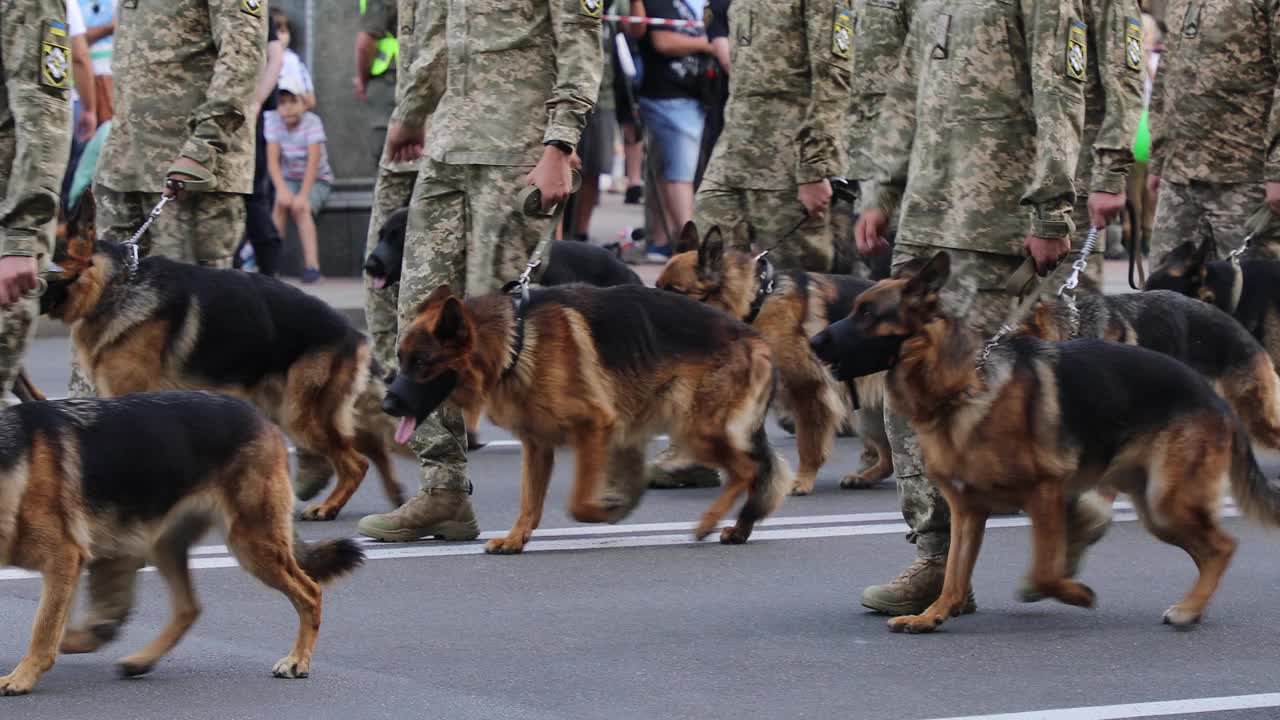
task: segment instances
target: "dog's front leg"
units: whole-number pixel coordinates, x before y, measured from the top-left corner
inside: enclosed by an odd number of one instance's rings
[[[1041,481],[1032,492],[1025,506],[1032,525],[1033,553],[1029,575],[1034,593],[1022,598],[1029,602],[1039,596],[1055,598],[1067,604],[1089,608],[1093,607],[1096,599],[1094,593],[1088,586],[1065,577],[1067,536],[1066,527],[1067,508],[1063,491],[1063,480],[1058,477]]]
[[[54,664],[63,633],[69,616],[81,564],[80,552],[68,543],[63,552],[57,553],[46,559],[42,574],[43,584],[41,598],[32,632],[32,637],[28,653],[10,675],[0,677],[0,696],[10,696],[27,694],[32,690],[43,673],[49,670]]]
[[[522,439],[522,459],[523,463],[522,478],[521,510],[516,522],[507,537],[492,539],[484,546],[487,554],[509,554],[520,553],[539,524],[554,462],[554,447],[543,445],[527,439]]]
[[[942,591],[938,598],[919,615],[892,618],[888,625],[893,632],[930,633],[951,616],[959,614],[965,603],[978,553],[983,540],[987,511],[969,502],[944,479],[934,481],[941,489],[950,509],[951,517],[951,538]]]

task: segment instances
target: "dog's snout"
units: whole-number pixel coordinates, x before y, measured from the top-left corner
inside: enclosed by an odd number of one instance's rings
[[[388,391],[385,395],[382,404],[382,409],[384,413],[394,417],[405,417],[408,413],[408,409],[405,402],[400,398],[398,394]]]
[[[819,358],[826,359],[824,354],[828,351],[831,344],[831,337],[829,332],[824,329],[817,334],[810,338],[809,343],[811,349]]]
[[[366,273],[376,276],[385,275],[385,266],[381,258],[376,255],[370,255],[364,264],[363,269]]]

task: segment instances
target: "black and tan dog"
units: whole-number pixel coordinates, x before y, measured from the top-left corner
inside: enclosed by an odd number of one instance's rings
[[[100,395],[106,397],[132,392],[187,389],[222,392],[249,400],[286,430],[299,446],[327,458],[339,480],[325,502],[305,508],[303,519],[332,520],[359,486],[372,460],[394,505],[404,501],[389,457],[395,422],[372,409],[380,403],[368,386],[382,386],[370,370],[368,339],[325,303],[277,279],[235,270],[209,268],[158,257],[143,258],[131,274],[125,247],[71,232],[60,270],[50,275],[40,311],[69,324],[77,359]]]
[[[601,287],[609,287],[628,284],[643,285],[643,280],[612,252],[588,243],[572,241],[556,241],[549,245],[547,266],[538,279],[541,286],[553,286],[576,283],[584,283]],[[402,208],[390,214],[380,229],[378,241],[363,267],[364,273],[369,276],[375,288],[387,287],[400,281],[409,208]]]
[[[150,559],[168,586],[174,613],[163,631],[142,650],[119,661],[124,676],[144,675],[179,642],[200,614],[188,568],[189,549],[215,524],[221,525],[229,549],[248,573],[287,596],[299,615],[299,628],[292,652],[274,666],[273,673],[282,678],[307,677],[320,623],[322,598],[320,584],[350,572],[364,561],[362,551],[347,538],[310,545],[294,540],[287,448],[279,429],[244,401],[206,392],[136,393],[113,399],[83,399],[24,403],[0,412],[0,564],[40,572],[44,583],[28,653],[12,673],[0,678],[0,695],[25,694],[53,666],[66,626],[81,569],[94,557]]]
[[[1192,590],[1164,613],[1164,622],[1183,627],[1199,621],[1234,553],[1236,542],[1218,524],[1221,496],[1228,485],[1245,514],[1268,525],[1280,525],[1280,490],[1270,485],[1256,463],[1244,426],[1204,378],[1176,359],[1144,348],[1093,339],[1054,343],[1017,335],[993,347],[983,362],[985,340],[939,308],[938,294],[949,275],[949,255],[941,252],[912,277],[883,280],[858,298],[853,314],[813,337],[812,348],[842,376],[887,367],[886,392],[916,430],[930,477],[947,500],[951,513],[951,542],[942,594],[923,614],[891,619],[894,631],[928,632],[962,610],[989,513],[1022,508],[1033,524],[1032,596],[1052,597],[1073,605],[1093,607],[1096,596],[1087,586],[1065,576],[1065,498],[1095,487],[1112,487],[1129,494],[1141,521],[1156,537],[1187,550],[1200,570]]]
[[[1163,257],[1147,279],[1143,290],[1169,290],[1209,303],[1234,317],[1267,351],[1275,363],[1280,367],[1280,260],[1244,258],[1237,263],[1218,259],[1214,241],[1209,237],[1198,246],[1189,241],[1180,244]]]
[[[754,326],[768,342],[780,379],[777,409],[794,419],[799,460],[793,494],[804,495],[812,492],[817,474],[829,457],[838,428],[852,416],[854,403],[847,385],[837,382],[809,348],[807,340],[830,323],[847,316],[857,295],[872,286],[870,281],[847,276],[800,272],[775,272],[765,256],[758,259],[740,250],[727,248],[721,229],[713,226],[701,240],[696,226],[689,222],[683,229],[676,255],[668,261],[655,284],[658,288],[694,298]],[[882,376],[860,378],[856,381],[859,433],[864,443],[864,469],[841,480],[841,488],[871,487],[892,474],[892,463],[884,430]]]
[[[463,411],[470,427],[481,413],[519,438],[523,446],[522,510],[508,537],[489,541],[488,553],[520,553],[539,523],[557,446],[572,445],[576,455],[576,473],[568,504],[571,517],[581,522],[616,522],[638,502],[644,487],[644,452],[651,437],[664,430],[700,462],[726,470],[730,480],[695,528],[695,538],[706,538],[744,492],[748,495],[735,525],[721,531],[722,543],[745,543],[755,523],[778,507],[793,479],[786,462],[771,449],[763,425],[776,382],[768,344],[750,327],[697,302],[651,288],[624,286],[605,289],[582,285],[531,290],[526,298],[499,293],[462,301],[443,285],[424,299],[412,324],[401,334],[398,375],[388,388],[385,410],[403,419],[396,439],[407,440],[418,423],[447,399]],[[606,474],[615,492],[601,492]]]

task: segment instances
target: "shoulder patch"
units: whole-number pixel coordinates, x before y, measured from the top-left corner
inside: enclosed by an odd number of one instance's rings
[[[53,19],[47,19],[42,22],[41,33],[41,48],[39,74],[40,84],[46,87],[62,90],[69,89],[71,84],[71,55],[69,47],[69,34],[66,22]]]
[[[1139,71],[1143,68],[1143,37],[1142,26],[1138,19],[1130,17],[1125,17],[1126,29],[1125,64],[1130,70]]]
[[[603,16],[604,0],[579,0],[579,14],[584,16],[598,19]]]
[[[832,43],[832,51],[835,56],[847,60],[851,55],[853,40],[853,27],[854,23],[852,13],[837,4],[834,9]]]
[[[1087,25],[1079,20],[1072,20],[1067,41],[1065,60],[1065,68],[1067,76],[1079,82],[1085,81],[1087,70]]]
[[[261,17],[263,6],[263,0],[241,0],[241,11],[246,14],[256,17]]]

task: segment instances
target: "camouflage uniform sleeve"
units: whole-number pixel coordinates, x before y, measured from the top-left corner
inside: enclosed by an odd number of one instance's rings
[[[1267,134],[1267,153],[1264,170],[1264,180],[1268,182],[1280,182],[1280,73],[1276,73],[1276,87],[1272,88],[1272,100],[1268,115]],[[1280,0],[1268,0],[1266,10],[1268,14],[1270,35],[1270,47],[1273,67],[1280,68]]]
[[[0,16],[0,65],[3,69],[8,106],[13,118],[16,149],[12,166],[0,170],[8,175],[8,186],[0,206],[0,256],[34,256],[51,254],[49,224],[54,219],[59,199],[59,189],[70,146],[70,105],[68,87],[55,87],[45,82],[41,69],[44,59],[45,21],[59,21],[66,33],[65,5],[62,0],[13,0]],[[67,56],[65,68],[70,73],[70,60]],[[63,37],[63,46],[70,47],[67,38]]]
[[[910,25],[895,68],[887,83],[879,114],[866,152],[875,170],[874,179],[860,183],[860,193],[865,199],[863,205],[866,209],[877,208],[892,219],[906,186],[912,147],[916,130],[916,99],[918,86],[915,65],[915,54],[918,43],[918,23],[913,21]]]
[[[397,91],[401,94],[400,100],[392,114],[391,121],[415,128],[424,127],[445,92],[447,75],[447,51],[445,31],[449,0],[420,0],[427,5],[426,10],[415,14],[415,57],[410,67],[398,70],[403,75],[398,81],[403,87]]]
[[[796,180],[798,184],[810,183],[841,175],[844,170],[844,151],[842,147],[842,134],[851,91],[853,14],[843,3],[848,1],[808,0],[802,4],[805,8],[805,30],[810,78],[808,104],[797,136],[799,151],[797,157]]]
[[[228,146],[230,136],[246,122],[246,107],[254,98],[257,82],[266,60],[267,26],[266,3],[251,3],[246,0],[214,0],[209,7],[211,32],[217,55],[209,85],[204,91],[204,101],[194,108],[188,120],[190,134],[179,155],[198,162],[216,176],[218,159]]]
[[[601,47],[601,18],[605,0],[547,0],[550,4],[552,34],[556,49],[556,65],[554,86],[547,104],[549,114],[543,142],[558,140],[576,147],[587,122],[587,116],[595,105],[600,85],[604,59]]]
[[[1021,197],[1021,202],[1034,210],[1029,234],[1047,238],[1067,237],[1072,231],[1071,216],[1075,194],[1074,177],[1082,141],[1084,113],[1084,92],[1087,61],[1074,78],[1069,68],[1073,29],[1083,31],[1083,36],[1075,34],[1087,46],[1087,27],[1083,26],[1081,0],[1021,0],[1022,23],[1028,40],[1028,63],[1031,70],[1032,108],[1036,129],[1036,146],[1029,185]]]
[[[1104,117],[1092,149],[1093,161],[1089,190],[1117,194],[1125,192],[1127,177],[1134,164],[1132,147],[1142,109],[1143,77],[1141,15],[1136,0],[1089,0],[1093,6],[1092,18],[1098,27],[1092,29],[1097,40],[1098,65],[1104,99]],[[1131,42],[1136,44],[1136,63],[1129,55]]]

